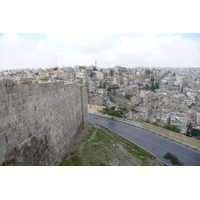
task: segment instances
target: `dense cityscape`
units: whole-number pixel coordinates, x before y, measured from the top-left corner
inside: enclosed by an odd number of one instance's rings
[[[109,115],[121,117],[127,120],[131,120],[139,122],[145,122],[171,130],[189,136],[199,139],[200,131],[200,68],[151,68],[145,67],[129,68],[118,66],[107,68],[101,68],[97,67],[97,61],[95,65],[87,66],[62,67],[44,68],[33,69],[33,68],[22,69],[4,70],[0,71],[0,78],[11,78],[16,80],[20,84],[26,83],[51,82],[63,81],[67,83],[70,82],[77,82],[87,87],[88,99],[88,104],[99,106],[104,106],[99,111]]]

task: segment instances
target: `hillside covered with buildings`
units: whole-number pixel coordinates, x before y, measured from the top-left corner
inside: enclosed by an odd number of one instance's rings
[[[130,120],[139,121],[139,122],[144,121],[160,126],[170,125],[175,126],[179,129],[181,134],[186,134],[189,125],[198,132],[195,136],[197,136],[200,129],[200,68],[150,68],[146,67],[128,68],[118,66],[107,68],[99,68],[95,65],[88,66],[60,67],[31,69],[31,68],[24,69],[6,70],[0,71],[0,78],[12,78],[16,80],[21,84],[26,83],[49,82],[56,82],[61,80],[65,82],[76,82],[82,84],[87,88],[88,102],[90,104],[101,106],[105,106],[104,112],[112,110],[114,114],[125,117]],[[191,136],[191,130],[189,130],[188,136]]]

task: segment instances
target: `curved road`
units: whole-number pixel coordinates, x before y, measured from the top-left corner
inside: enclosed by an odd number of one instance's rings
[[[99,116],[89,114],[89,122],[101,125],[109,129],[119,135],[126,138],[134,143],[139,145],[145,149],[151,152],[157,156],[157,158],[169,165],[172,165],[170,161],[165,159],[164,158],[165,153],[169,152],[178,157],[179,160],[185,164],[183,165],[190,166],[200,166],[200,152],[173,141],[142,129],[129,125],[113,120],[104,118]]]

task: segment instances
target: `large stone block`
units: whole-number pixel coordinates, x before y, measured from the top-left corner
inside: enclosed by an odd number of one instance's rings
[[[23,111],[23,105],[19,105],[17,108],[17,110],[18,112]]]
[[[15,88],[14,85],[10,85],[6,87],[6,90],[8,94],[13,93],[15,92]]]
[[[0,139],[0,147],[2,148],[8,145],[8,144],[5,137],[4,137]]]
[[[4,87],[5,85],[5,79],[1,79],[0,77],[0,87]]]
[[[12,143],[16,140],[16,135],[15,134],[11,134],[6,137],[6,138],[8,145]]]
[[[0,86],[0,96],[3,96],[7,94],[6,87],[4,86]]]
[[[5,96],[1,96],[1,101],[3,102],[7,102],[8,100],[8,95],[3,95]]]
[[[6,109],[2,110],[1,110],[0,114],[0,118],[4,118],[4,117],[8,116],[8,110]]]
[[[21,134],[26,134],[28,131],[27,127],[23,127],[21,130]]]
[[[12,134],[12,130],[13,129],[9,128],[3,131],[5,136],[7,137],[8,136]]]

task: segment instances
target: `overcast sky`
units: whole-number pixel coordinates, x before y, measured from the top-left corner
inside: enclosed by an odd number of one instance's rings
[[[113,67],[117,65],[125,67],[136,67],[140,66],[151,67],[200,67],[200,34],[149,34],[145,33],[141,34],[132,33],[124,34],[116,34],[108,33],[110,34],[63,33],[31,34],[27,33],[21,34],[15,33],[9,34],[5,33],[0,35],[0,69],[27,68],[36,68],[40,67],[45,68],[55,66],[57,60],[57,67],[67,66],[84,65],[86,66],[94,64],[96,59],[97,63],[97,66],[101,68],[106,67]]]
[[[148,67],[200,67],[200,35],[198,27],[199,21],[199,8],[195,0],[190,0],[190,5],[186,2],[175,0],[162,1],[154,0],[150,1],[146,0],[141,0],[136,2],[131,0],[116,1],[108,0],[82,0],[64,1],[60,0],[49,2],[43,0],[25,1],[21,1],[7,0],[2,3],[2,9],[0,13],[1,24],[0,29],[0,69],[27,68],[46,68],[54,67],[57,61],[57,67],[67,66],[84,65],[86,66],[94,64],[97,60],[97,66],[101,68],[119,65],[128,68],[141,66]]]

